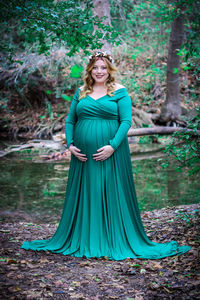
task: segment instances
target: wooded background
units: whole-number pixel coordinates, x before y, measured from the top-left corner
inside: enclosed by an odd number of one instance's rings
[[[199,108],[200,34],[200,1],[188,0],[163,1],[119,0],[56,1],[50,0],[38,1],[12,0],[7,2],[0,1],[1,42],[0,49],[1,56],[0,65],[0,109],[2,116],[0,123],[0,132],[2,136],[11,138],[50,137],[63,129],[64,122],[74,93],[77,87],[82,84],[83,71],[88,61],[91,50],[100,49],[109,51],[114,58],[115,64],[118,68],[117,81],[126,87],[132,99],[133,107],[133,127],[178,126],[187,127],[193,130],[189,138],[183,135],[183,141],[190,139],[190,148],[199,127]],[[196,137],[193,152],[197,153]]]

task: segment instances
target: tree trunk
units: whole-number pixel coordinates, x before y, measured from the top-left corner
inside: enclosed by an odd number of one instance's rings
[[[94,6],[93,11],[93,15],[99,17],[107,17],[104,21],[103,19],[103,24],[111,26],[110,8],[110,5],[109,0],[93,0],[93,4]],[[103,42],[102,51],[106,51],[111,54],[112,54],[112,45],[106,41],[106,40],[102,38],[101,40],[102,44]],[[95,31],[97,30],[96,26],[94,26]],[[104,32],[104,37],[106,33],[107,32]],[[95,49],[98,50],[100,49]]]
[[[182,15],[174,19],[171,30],[169,45],[167,65],[167,88],[166,101],[163,103],[159,120],[163,124],[169,125],[175,123],[179,123],[180,119],[181,112],[180,99],[179,74],[180,64],[180,57],[177,53],[182,45],[184,33],[184,19]]]

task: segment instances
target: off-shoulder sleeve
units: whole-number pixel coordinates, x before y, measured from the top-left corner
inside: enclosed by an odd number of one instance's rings
[[[70,108],[68,115],[66,119],[65,128],[65,134],[67,143],[67,147],[69,147],[72,142],[73,144],[73,136],[74,126],[77,121],[76,107],[78,103],[79,95],[79,89],[77,89],[73,97]]]
[[[123,97],[121,94],[120,97],[121,97],[118,101],[118,108],[119,120],[120,124],[116,133],[114,137],[110,140],[109,139],[109,143],[113,148],[115,150],[116,150],[127,135],[127,133],[130,127],[131,127],[132,119],[132,104],[130,96],[128,94],[127,89],[126,91],[125,89]]]

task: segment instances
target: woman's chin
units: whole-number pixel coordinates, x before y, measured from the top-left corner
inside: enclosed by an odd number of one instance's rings
[[[101,84],[105,83],[105,79],[99,78],[95,78],[95,82],[98,83],[103,83]]]

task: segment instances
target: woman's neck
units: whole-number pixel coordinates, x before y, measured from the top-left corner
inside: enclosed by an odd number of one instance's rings
[[[103,83],[96,83],[93,85],[93,89],[94,89],[98,90],[103,89],[107,90],[107,88],[105,84]]]

